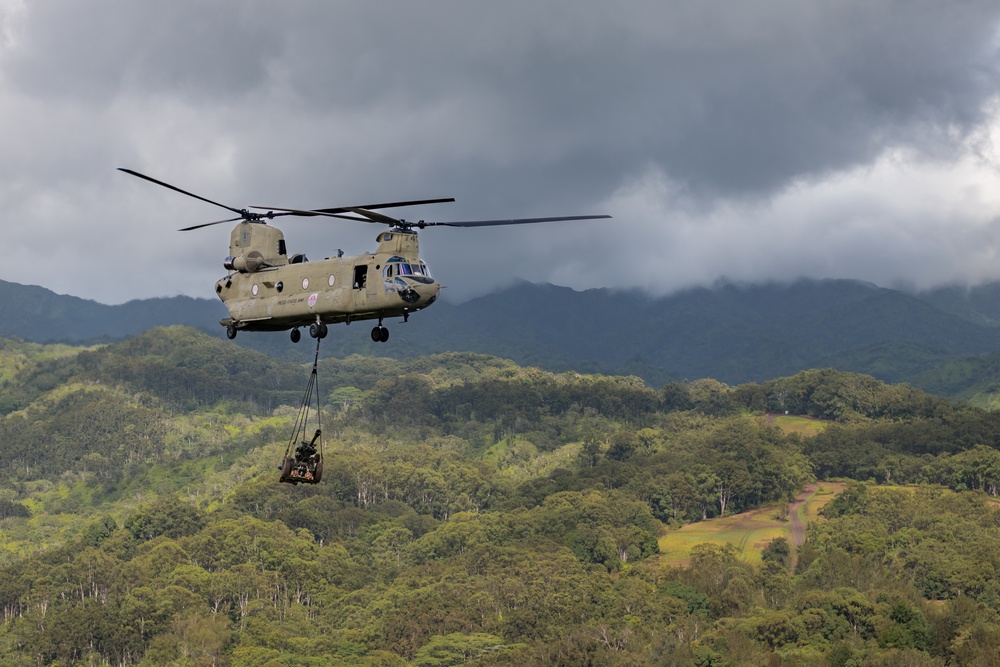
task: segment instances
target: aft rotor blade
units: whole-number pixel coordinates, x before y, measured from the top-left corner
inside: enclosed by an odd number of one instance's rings
[[[463,227],[500,226],[504,225],[529,224],[548,222],[576,220],[605,219],[613,217],[609,215],[589,215],[587,216],[568,216],[510,219],[466,221],[442,222],[430,222],[418,223],[418,227],[442,226]]]
[[[209,226],[237,221],[258,222],[263,222],[263,220],[289,215],[296,215],[296,213],[290,211],[284,212],[276,212],[270,211],[266,214],[258,214],[241,211],[242,217],[233,218],[195,225],[183,228],[177,231],[189,231]]]
[[[280,213],[274,213],[275,216],[280,215],[291,215],[303,217],[313,217],[317,216],[330,217],[368,223],[376,222],[377,221],[371,218],[352,216],[336,213],[332,213],[327,211],[295,209],[271,207],[251,206],[250,208],[265,210],[266,208],[269,212],[280,211]],[[351,208],[343,210],[348,211],[355,211],[360,209]],[[396,224],[396,219],[388,218],[393,221],[387,224]],[[340,209],[329,209],[332,210],[342,210]],[[378,222],[384,222],[380,219]]]
[[[189,231],[198,229],[209,226],[231,222],[242,220],[245,218],[241,217],[238,217],[229,219],[200,224],[179,229],[178,231]]]
[[[118,170],[151,182],[194,198],[220,207],[241,215],[239,219],[243,219],[243,212],[239,209],[234,208],[211,200],[206,198],[181,189],[177,187],[129,169],[123,168],[118,168]],[[190,229],[194,229],[198,227],[191,227]],[[209,225],[218,223],[208,223]],[[227,221],[218,221],[221,222],[229,222]]]
[[[251,206],[250,208],[261,210],[285,211],[300,216],[311,216],[324,215],[332,217],[344,217],[336,214],[355,212],[360,210],[369,211],[373,209],[388,208],[454,202],[455,198],[440,198],[436,199],[404,201],[340,207],[307,210],[262,206]],[[392,217],[387,220],[378,220],[389,224],[396,224],[397,220]],[[360,220],[357,218],[345,217],[345,219]],[[363,221],[373,221],[373,217]]]

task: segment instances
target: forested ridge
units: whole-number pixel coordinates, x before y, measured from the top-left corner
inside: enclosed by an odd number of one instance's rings
[[[555,372],[572,371],[637,376],[658,387],[669,381],[710,377],[734,384],[791,375],[804,369],[832,367],[871,375],[887,382],[907,382],[932,393],[976,401],[985,407],[1000,394],[995,352],[1000,344],[1000,282],[969,288],[950,287],[915,293],[883,288],[861,281],[801,279],[790,283],[736,284],[725,281],[657,297],[638,290],[591,289],[579,292],[567,287],[522,283],[458,304],[443,301],[405,323],[391,322],[393,344],[373,347],[366,327],[340,327],[324,343],[323,355],[342,358],[355,354],[413,359],[443,352],[470,351],[499,356]],[[204,298],[179,297],[139,300],[113,306],[57,294],[43,288],[0,281],[0,338],[13,337],[39,342],[109,343],[159,325],[186,324],[221,339],[225,334],[218,321],[227,315],[223,304],[207,290]],[[301,363],[312,356],[308,345],[291,346],[282,335],[237,336],[236,345]]]
[[[705,379],[650,388],[639,378],[546,372],[482,354],[450,353],[402,361],[354,356],[320,362],[326,443],[324,480],[310,488],[277,484],[278,468],[309,371],[177,326],[101,347],[83,349],[9,341],[0,342],[0,665],[586,665],[994,665],[1000,652],[1000,517],[994,500],[1000,485],[1000,415],[862,375],[820,369],[737,387]],[[662,564],[658,538],[682,525],[762,507],[781,509],[816,477],[855,480],[825,509],[826,520],[810,526],[793,571],[791,545],[782,538],[770,543],[754,565],[731,547],[698,546],[686,568]],[[782,432],[766,415],[787,413],[825,420],[827,428],[809,437]]]

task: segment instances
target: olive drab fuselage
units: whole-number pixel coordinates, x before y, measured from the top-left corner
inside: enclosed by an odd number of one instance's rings
[[[370,319],[379,320],[371,332],[372,342],[388,342],[389,332],[382,322],[385,318],[403,317],[432,305],[442,287],[431,277],[425,263],[420,260],[417,230],[433,226],[472,228],[611,218],[607,215],[564,216],[483,220],[410,222],[384,214],[382,209],[454,202],[454,198],[411,200],[305,210],[301,209],[255,206],[241,209],[212,200],[124,167],[118,170],[228,211],[238,217],[184,227],[178,231],[191,231],[214,225],[240,221],[231,232],[229,255],[223,263],[229,274],[216,282],[216,292],[228,309],[229,317],[221,321],[228,338],[234,339],[239,331],[274,331],[291,329],[290,339],[294,344],[301,339],[300,327],[306,327],[317,343],[328,334],[327,324]],[[265,222],[280,216],[318,217],[322,216],[391,226],[377,237],[378,249],[373,253],[345,258],[339,250],[337,256],[310,263],[301,253],[288,257],[283,233]]]
[[[283,233],[278,229],[260,222],[241,222],[232,230],[229,256],[223,265],[231,272],[216,283],[216,292],[227,307],[230,318],[221,322],[223,326],[250,331],[274,331],[306,326],[375,319],[403,317],[429,306],[436,300],[440,286],[429,274],[425,263],[420,260],[417,234],[409,230],[392,229],[377,236],[378,249],[370,254],[331,257],[318,261],[308,261],[303,254],[287,256]]]

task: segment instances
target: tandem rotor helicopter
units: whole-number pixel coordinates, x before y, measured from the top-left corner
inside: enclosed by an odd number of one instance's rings
[[[229,273],[215,283],[215,291],[226,306],[230,317],[220,322],[231,340],[241,331],[289,331],[293,344],[301,339],[300,328],[308,328],[309,335],[318,340],[326,337],[329,324],[377,319],[378,323],[370,332],[373,342],[386,342],[390,336],[383,320],[401,317],[407,322],[409,315],[434,304],[441,287],[420,257],[417,230],[432,226],[477,227],[610,218],[606,215],[597,215],[444,222],[407,221],[380,213],[375,210],[455,201],[451,198],[392,202],[309,210],[256,206],[249,206],[262,212],[234,208],[200,196],[132,170],[123,168],[118,170],[235,213],[237,217],[186,227],[178,231],[190,231],[213,225],[239,221],[231,232],[229,254],[222,265]],[[281,216],[328,217],[389,226],[377,236],[378,248],[373,252],[355,256],[337,256],[311,262],[301,253],[288,256],[283,232],[265,222]]]

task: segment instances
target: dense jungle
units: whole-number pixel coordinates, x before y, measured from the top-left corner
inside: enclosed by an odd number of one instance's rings
[[[155,328],[123,342],[85,347],[2,340],[0,348],[0,667],[55,665],[223,665],[249,667],[329,665],[753,665],[890,666],[1000,665],[1000,512],[1000,414],[863,375],[825,369],[733,387],[708,378],[650,387],[639,378],[549,372],[478,353],[448,353],[403,360],[353,356],[319,362],[325,471],[322,484],[293,486],[276,481],[310,367],[267,357],[183,327]],[[795,495],[817,478],[845,484],[807,529],[803,545],[777,537],[750,556],[734,545],[702,544],[680,566],[668,564],[663,538],[682,528],[761,508],[784,520]],[[806,434],[780,429],[774,415],[807,416],[817,427]]]

